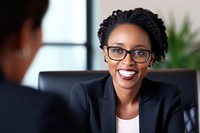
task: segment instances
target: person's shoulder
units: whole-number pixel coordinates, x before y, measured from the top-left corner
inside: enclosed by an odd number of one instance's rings
[[[157,94],[165,96],[168,94],[175,94],[180,93],[180,90],[177,85],[166,82],[156,81],[145,78],[146,79],[144,79],[142,84],[143,84],[145,90],[147,90],[151,93],[153,94]]]
[[[37,89],[26,86],[10,83],[0,83],[0,95],[1,99],[7,99],[9,101],[16,100],[17,103],[17,101],[28,105],[28,103],[35,104],[39,105],[38,106],[43,104],[44,105],[49,102],[49,103],[52,102],[57,101],[58,98],[59,100],[58,96],[55,95],[51,93],[47,93],[37,90]]]
[[[8,94],[9,95],[20,95],[18,96],[25,95],[32,95],[39,94],[41,93],[36,90],[36,89],[26,86],[20,85],[13,83],[7,82],[3,82],[5,83],[0,83],[0,89],[1,93],[5,94],[4,95]]]
[[[146,78],[143,79],[143,84],[146,84],[150,86],[153,86],[155,89],[160,87],[165,88],[177,88],[177,85],[170,83],[161,81],[153,80]],[[156,86],[158,87],[155,87]]]
[[[39,91],[33,88],[25,86],[9,83],[0,83],[0,106],[5,108],[4,109],[0,111],[2,113],[6,113],[13,117],[13,121],[18,121],[15,119],[17,119],[14,114],[19,114],[22,118],[27,119],[25,125],[28,126],[31,124],[32,127],[45,133],[55,133],[57,132],[62,133],[67,132],[70,130],[68,129],[69,123],[69,116],[70,116],[68,108],[66,104],[63,99],[56,95],[52,93],[48,93]]]

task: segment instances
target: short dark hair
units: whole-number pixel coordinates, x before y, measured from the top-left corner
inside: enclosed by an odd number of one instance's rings
[[[166,32],[166,28],[164,24],[164,21],[160,18],[158,18],[158,15],[151,12],[150,10],[141,8],[136,8],[132,10],[127,10],[123,11],[119,10],[113,11],[112,15],[105,19],[103,21],[100,25],[100,27],[98,33],[98,37],[100,41],[100,48],[103,48],[106,44],[107,46],[109,36],[112,31],[117,25],[122,24],[128,23],[133,24],[138,26],[148,33],[148,35],[149,35],[152,47],[152,52],[154,52],[155,56],[154,62],[156,61],[160,61],[163,59],[165,59],[165,54],[167,53],[168,49],[168,45]]]
[[[33,29],[41,26],[41,22],[44,15],[47,9],[49,2],[49,0],[1,0],[0,3],[0,19],[1,17],[0,24],[0,31],[1,29],[0,36],[0,45],[2,45],[2,43],[9,35],[13,33],[18,32],[24,22],[27,18],[31,18],[33,21]]]

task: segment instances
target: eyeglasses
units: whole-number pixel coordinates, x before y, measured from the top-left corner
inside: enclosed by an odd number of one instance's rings
[[[129,51],[122,48],[118,47],[107,46],[108,55],[111,60],[117,61],[121,61],[126,57],[127,53],[131,55],[132,62],[133,60],[136,63],[143,63],[147,62],[150,56],[151,52],[150,50],[141,49],[131,50]]]

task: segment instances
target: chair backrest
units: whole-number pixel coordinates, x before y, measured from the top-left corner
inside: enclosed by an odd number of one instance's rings
[[[158,70],[149,70],[148,74],[147,75],[148,78],[153,80],[162,81],[175,84],[176,85],[180,88],[183,102],[184,110],[184,118],[186,127],[185,132],[186,133],[198,133],[199,128],[198,121],[198,108],[197,77],[197,73],[195,70],[185,69],[162,69]],[[72,86],[77,83],[79,82],[97,78],[101,77],[109,73],[107,72],[109,71],[45,71],[39,73],[39,85],[38,83],[39,90],[56,93],[61,96],[65,99],[67,104],[69,100]]]
[[[82,81],[86,81],[92,79],[99,78],[109,73],[107,72],[109,71],[45,71],[39,73],[39,78],[38,89],[44,91],[56,93],[64,98],[66,102],[68,102],[70,97],[71,89],[73,86],[73,85]]]

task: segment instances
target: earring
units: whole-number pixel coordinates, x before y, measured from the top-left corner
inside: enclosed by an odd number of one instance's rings
[[[107,62],[107,61],[104,55],[104,62],[108,63]]]

